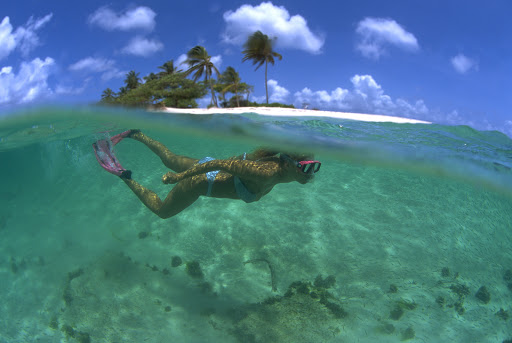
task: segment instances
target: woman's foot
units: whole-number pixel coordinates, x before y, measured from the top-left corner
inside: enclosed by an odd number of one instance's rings
[[[113,144],[114,145],[118,144],[122,139],[131,137],[132,135],[136,133],[141,132],[139,129],[131,129],[126,131],[112,137],[111,140]]]

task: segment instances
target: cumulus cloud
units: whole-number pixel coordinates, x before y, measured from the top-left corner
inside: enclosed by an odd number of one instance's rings
[[[155,18],[156,14],[150,7],[140,6],[136,8],[128,10],[122,13],[117,13],[107,7],[101,7],[89,16],[88,22],[93,25],[96,25],[106,30],[111,31],[117,30],[124,31],[135,30],[139,29],[151,31],[155,28]]]
[[[277,81],[276,81],[272,79],[268,80],[268,86],[270,95],[269,98],[269,102],[273,103],[274,102],[286,103],[289,95],[290,93],[287,89],[279,85]]]
[[[452,58],[451,61],[452,65],[457,72],[461,74],[465,74],[466,73],[472,69],[474,70],[478,70],[478,64],[475,60],[471,59],[466,56],[462,54],[458,54],[458,55]]]
[[[511,120],[507,120],[509,121],[506,121],[504,127],[504,131],[508,136],[512,138],[512,122]]]
[[[311,107],[315,107],[323,109],[378,114],[392,115],[406,117],[425,117],[429,111],[423,100],[419,100],[412,104],[403,99],[399,98],[395,100],[385,93],[381,86],[369,75],[356,75],[351,78],[352,85],[352,89],[344,89],[339,87],[332,91],[321,90],[316,91],[306,88],[294,94],[294,104],[298,107],[302,107],[304,103]]]
[[[23,56],[27,56],[34,48],[40,45],[40,42],[37,33],[44,25],[50,21],[53,15],[52,13],[51,13],[41,18],[30,17],[26,24],[17,28],[17,29],[13,31],[13,27],[10,22],[10,18],[6,16],[0,24],[0,60],[8,56],[11,52],[17,48],[20,50]]]
[[[303,50],[313,53],[320,53],[324,42],[324,38],[313,33],[308,26],[306,21],[303,16],[298,15],[290,16],[289,12],[282,6],[275,6],[270,2],[264,2],[257,6],[243,5],[235,11],[228,11],[224,13],[223,17],[226,24],[226,28],[223,34],[223,41],[227,43],[238,45],[242,45],[252,33],[258,30],[272,38],[277,37],[276,46],[283,48],[290,48]]]
[[[212,56],[210,60],[215,66],[220,71],[222,63],[222,56],[220,55],[215,55],[217,56]]]
[[[408,32],[400,25],[395,21],[391,19],[377,18],[365,18],[359,22],[356,31],[359,37],[359,41],[356,47],[365,57],[377,60],[386,52],[386,46],[395,46],[404,50],[411,51],[416,51],[420,48],[416,38],[412,33]]]
[[[0,104],[17,104],[30,102],[43,97],[51,95],[52,91],[47,84],[47,80],[55,63],[52,58],[48,57],[44,60],[36,58],[29,62],[22,62],[18,74],[14,73],[12,67],[3,67],[0,71]]]
[[[120,70],[115,66],[115,62],[113,60],[101,58],[90,57],[86,57],[69,66],[69,70],[76,72],[91,73],[102,73],[101,78],[104,82],[113,78],[120,78],[124,76],[126,72]]]
[[[162,50],[164,46],[160,41],[139,36],[136,36],[129,42],[127,46],[122,49],[123,53],[137,56],[146,57],[151,55],[158,51]]]

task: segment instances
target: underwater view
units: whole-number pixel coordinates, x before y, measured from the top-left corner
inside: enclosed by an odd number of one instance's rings
[[[0,342],[489,342],[512,342],[512,139],[497,131],[478,131],[469,127],[420,124],[376,123],[320,117],[278,117],[241,114],[193,115],[78,107],[38,108],[2,115],[0,122]],[[279,152],[307,153],[322,164],[311,183],[289,182],[276,185],[268,194],[254,202],[202,196],[178,214],[164,220],[147,208],[120,178],[102,169],[96,158],[92,144],[135,128],[181,156],[225,159],[264,147]],[[119,161],[137,182],[163,199],[175,185],[162,183],[162,176],[170,171],[147,146],[127,137],[112,149]]]

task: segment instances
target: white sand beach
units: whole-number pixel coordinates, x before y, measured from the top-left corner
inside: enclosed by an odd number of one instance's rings
[[[201,115],[206,114],[229,114],[252,113],[256,113],[260,115],[273,116],[306,117],[324,117],[340,119],[345,119],[370,122],[381,122],[404,123],[416,123],[429,124],[431,122],[407,118],[393,116],[370,114],[339,112],[302,109],[268,107],[247,107],[231,108],[189,109],[183,109],[166,107],[163,111],[170,113],[189,113]]]

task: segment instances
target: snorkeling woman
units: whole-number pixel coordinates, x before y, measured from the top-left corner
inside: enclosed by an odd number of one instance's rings
[[[101,166],[109,172],[120,177],[143,203],[147,207],[158,216],[164,219],[169,218],[181,212],[197,200],[201,196],[205,196],[219,198],[240,199],[248,203],[257,201],[270,192],[276,184],[296,181],[304,185],[313,179],[315,173],[319,171],[321,163],[306,155],[298,155],[281,153],[264,149],[258,149],[253,152],[225,159],[219,160],[209,157],[201,159],[196,159],[175,154],[161,143],[152,139],[145,135],[139,130],[128,130],[109,139],[100,140],[92,144],[96,157]],[[131,178],[131,171],[124,169],[119,162],[111,149],[124,138],[130,138],[143,143],[160,158],[165,166],[174,171],[166,173],[162,178],[164,184],[176,184],[163,201],[152,191],[142,186]]]

